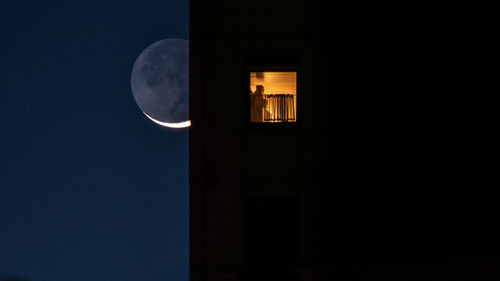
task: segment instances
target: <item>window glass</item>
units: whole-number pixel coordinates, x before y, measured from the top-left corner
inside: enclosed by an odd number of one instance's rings
[[[286,122],[296,122],[296,98],[297,94],[296,87],[296,72],[250,72],[250,122],[255,123]]]

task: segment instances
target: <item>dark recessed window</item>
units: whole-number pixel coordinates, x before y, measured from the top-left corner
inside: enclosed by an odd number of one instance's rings
[[[261,72],[250,72],[250,119],[251,123],[259,123],[296,122],[297,118],[297,106],[296,102],[297,92],[297,72],[273,71],[265,71]]]

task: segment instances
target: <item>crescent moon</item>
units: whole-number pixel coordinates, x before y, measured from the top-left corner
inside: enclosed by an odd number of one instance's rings
[[[177,123],[173,123],[163,122],[155,119],[143,112],[144,115],[157,124],[161,125],[162,126],[173,128],[185,128],[191,126],[191,122],[190,120],[182,122]]]
[[[142,113],[150,120],[159,125],[171,128],[183,128],[188,127],[192,124],[189,119],[189,41],[182,39],[163,39],[152,44],[142,51],[136,60],[132,69],[131,84],[133,96]]]

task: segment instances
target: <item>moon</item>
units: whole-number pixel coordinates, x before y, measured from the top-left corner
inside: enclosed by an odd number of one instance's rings
[[[133,67],[131,77],[131,85],[134,98],[138,106],[147,118],[162,126],[173,128],[184,128],[190,126],[189,113],[189,44],[187,40],[179,39],[163,39],[152,44],[142,51],[136,60]]]

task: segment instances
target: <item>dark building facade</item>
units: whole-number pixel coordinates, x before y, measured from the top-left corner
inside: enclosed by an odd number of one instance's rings
[[[446,15],[450,7],[371,4],[323,3],[319,1],[253,1],[191,0],[190,34],[190,110],[192,125],[190,129],[190,262],[191,280],[480,280],[497,280],[499,267],[497,234],[495,225],[497,176],[492,164],[492,107],[470,73],[468,60],[454,44],[460,21]]]

